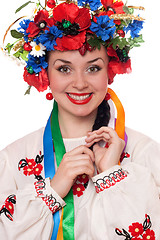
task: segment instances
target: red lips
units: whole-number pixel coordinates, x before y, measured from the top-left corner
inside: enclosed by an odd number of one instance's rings
[[[92,98],[93,97],[93,93],[68,93],[66,94],[69,100],[73,103],[79,105],[87,104]],[[75,99],[71,97],[71,95],[81,97],[82,96],[89,95],[87,98],[83,99]]]

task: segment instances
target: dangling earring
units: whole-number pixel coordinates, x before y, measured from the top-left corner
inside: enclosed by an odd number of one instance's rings
[[[53,96],[51,92],[50,92],[46,94],[46,99],[48,100],[52,100],[53,98]]]
[[[109,93],[107,91],[105,98],[106,101],[108,101],[111,97]]]

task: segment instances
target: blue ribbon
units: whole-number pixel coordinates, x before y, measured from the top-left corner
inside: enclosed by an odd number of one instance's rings
[[[48,120],[47,124],[45,128],[43,139],[44,157],[44,166],[45,178],[46,178],[50,177],[51,179],[54,177],[55,173],[54,153],[53,149],[53,145],[51,129],[51,114]],[[53,214],[54,227],[53,230],[51,240],[56,240],[59,226],[60,220],[59,212],[57,210],[57,212]]]

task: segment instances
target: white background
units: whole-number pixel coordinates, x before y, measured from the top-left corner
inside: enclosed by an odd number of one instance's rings
[[[153,1],[143,0],[133,0],[128,2],[128,4],[137,6],[141,5],[145,7],[146,9],[143,15],[146,19],[143,32],[145,43],[139,48],[133,49],[130,53],[132,61],[132,74],[128,75],[117,76],[111,87],[117,94],[121,100],[125,109],[126,115],[126,126],[127,126],[143,133],[160,142],[160,115],[159,111],[160,99],[160,79],[159,75],[160,65],[160,31],[159,24],[160,20],[159,16],[160,12],[160,1],[158,0]],[[0,149],[4,148],[8,144],[45,125],[52,108],[52,102],[47,101],[45,98],[46,93],[39,93],[35,90],[31,88],[31,94],[26,96],[24,94],[28,85],[23,80],[23,66],[17,66],[15,62],[4,56],[0,50],[0,71],[1,75],[0,80]],[[25,1],[21,0],[10,0],[6,1],[2,1],[0,8],[0,45],[2,45],[3,37],[8,26],[19,17],[25,15],[28,8],[15,15],[14,13],[17,8],[22,5]]]

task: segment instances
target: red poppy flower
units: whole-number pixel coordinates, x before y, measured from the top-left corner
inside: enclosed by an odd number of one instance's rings
[[[108,66],[108,70],[109,84],[111,84],[113,82],[114,78],[116,75],[117,74],[131,73],[132,69],[131,68],[131,61],[129,58],[126,62],[122,62],[120,61],[118,56],[116,52],[113,48],[111,44],[111,46],[107,48],[107,53],[109,57],[110,55],[111,59],[109,62]]]
[[[53,19],[49,18],[49,14],[48,11],[44,10],[39,10],[37,14],[34,19],[34,22],[30,22],[28,27],[26,31],[28,33],[28,37],[33,37],[37,35],[38,35],[41,30],[45,30],[49,28],[47,26],[51,27],[53,24],[52,20]]]
[[[123,10],[124,3],[122,1],[118,1],[114,2],[114,0],[101,0],[101,2],[104,7],[107,11],[107,13],[109,16],[115,13],[118,14],[124,14],[125,12]]]
[[[146,240],[155,240],[155,234],[153,230],[149,229],[147,229],[145,233],[143,235],[143,239]]]
[[[69,50],[73,50],[78,49],[82,46],[85,41],[86,35],[86,29],[90,27],[91,23],[91,17],[89,11],[89,9],[85,8],[80,8],[76,5],[73,3],[70,4],[66,3],[62,3],[53,9],[53,15],[54,23],[63,33],[63,37],[61,38],[57,38],[56,43],[57,41],[57,46],[55,46],[55,49],[62,51]]]
[[[107,52],[108,56],[113,57],[115,57],[118,61],[118,56],[115,50],[115,48],[114,50],[111,44],[107,49]]]
[[[84,186],[81,184],[77,184],[75,183],[72,188],[73,190],[73,195],[77,195],[79,198],[82,194],[83,196],[83,193],[85,190]]]
[[[120,74],[131,73],[132,69],[131,68],[131,61],[129,58],[127,62],[123,62],[115,60],[111,60],[108,65],[109,72],[110,70],[114,73],[113,74],[117,75],[115,74]]]
[[[48,0],[47,2],[47,6],[50,8],[54,8],[55,6],[56,5],[54,0]]]
[[[144,232],[143,225],[137,222],[135,223],[134,223],[130,226],[129,227],[129,231],[132,235],[134,237],[138,237],[140,235]]]
[[[29,176],[33,174],[34,174],[32,167],[31,169],[28,165],[24,167],[23,170],[24,175]]]
[[[5,205],[6,208],[10,213],[12,216],[14,212],[14,206],[12,202],[6,202]]]
[[[80,175],[77,177],[77,179],[79,182],[84,184],[88,182],[89,180],[89,179],[88,175],[84,174]]]
[[[27,68],[26,70],[26,66],[24,69],[24,73],[23,77],[25,82],[27,82],[30,86],[34,86],[39,92],[46,90],[49,85],[48,75],[46,69],[41,68],[43,69],[39,72],[39,75],[34,74],[34,73],[32,74],[28,73]]]
[[[40,175],[42,171],[43,167],[41,164],[37,164],[34,168],[33,170],[33,174],[36,175]]]

